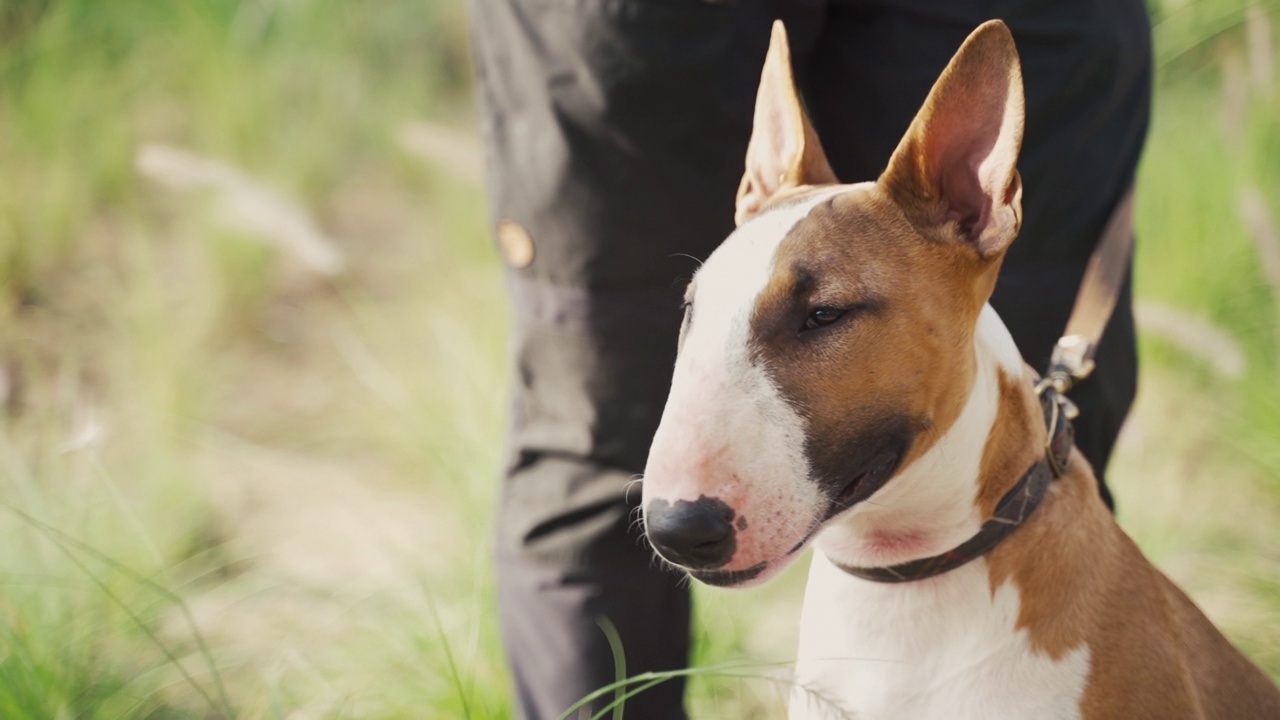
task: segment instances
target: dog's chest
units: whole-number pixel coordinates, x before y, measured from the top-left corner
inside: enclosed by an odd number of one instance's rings
[[[855,718],[859,720],[978,720],[1022,719],[1069,720],[1081,717],[1079,707],[1089,669],[1089,651],[1083,645],[1055,660],[1034,650],[1026,633],[1015,628],[1020,606],[1017,590],[1008,583],[991,593],[984,559],[932,580],[899,585],[883,585],[856,579],[833,567],[819,551],[814,558],[801,623],[796,687],[791,694],[790,718]]]

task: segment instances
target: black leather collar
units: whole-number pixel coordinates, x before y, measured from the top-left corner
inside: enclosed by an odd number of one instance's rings
[[[990,551],[1011,534],[1034,512],[1045,496],[1052,480],[1065,474],[1073,442],[1073,430],[1068,417],[1074,409],[1070,402],[1053,387],[1043,383],[1037,388],[1049,433],[1043,458],[1035,463],[1000,500],[992,517],[985,522],[977,533],[959,546],[939,555],[915,560],[888,567],[861,568],[837,564],[843,571],[860,578],[881,583],[900,583],[930,578],[960,567]]]

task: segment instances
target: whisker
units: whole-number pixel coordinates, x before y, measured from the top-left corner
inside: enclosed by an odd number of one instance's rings
[[[705,262],[694,256],[690,255],[686,253],[677,252],[670,255],[671,258],[680,257],[687,258],[696,262],[700,269]]]
[[[629,500],[629,494],[633,488],[639,486],[643,479],[643,474],[636,474],[628,481],[624,487],[624,502]]]

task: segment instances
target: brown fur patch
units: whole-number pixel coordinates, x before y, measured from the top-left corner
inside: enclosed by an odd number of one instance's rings
[[[783,394],[807,421],[808,456],[819,477],[835,492],[887,447],[902,445],[901,469],[928,450],[959,416],[974,380],[973,331],[987,294],[993,265],[960,241],[940,242],[922,237],[878,186],[862,184],[814,208],[778,246],[772,279],[758,298],[752,320],[752,347]],[[818,306],[846,309],[846,315],[830,326],[801,332],[808,314]]]
[[[1000,397],[995,421],[986,443],[980,467],[978,506],[982,518],[992,517],[999,501],[1034,463],[1041,459],[1047,432],[1044,426],[1040,404],[1034,395],[1025,391],[1026,378],[1011,378],[1000,369],[998,383]]]
[[[1027,631],[1033,649],[1056,660],[1084,645],[1090,649],[1090,671],[1082,703],[1085,720],[1209,718],[1218,719],[1280,717],[1280,694],[1265,676],[1235,649],[1185,595],[1148,562],[1115,522],[1098,495],[1094,475],[1082,455],[1074,451],[1067,476],[1056,480],[1043,504],[1027,523],[988,555],[992,593],[1007,580],[1015,583],[1021,602],[1017,628]],[[1025,455],[1012,444],[993,440],[984,459],[984,471],[1004,474]],[[1002,392],[1017,391],[1023,403],[1005,396],[1001,413],[1022,412],[1023,421],[998,421],[1010,427],[1039,416],[1039,408],[1029,387],[1012,387],[1002,382]],[[983,478],[984,494],[1006,483]]]

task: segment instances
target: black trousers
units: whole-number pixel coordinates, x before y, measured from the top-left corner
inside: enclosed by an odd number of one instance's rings
[[[1026,81],[1027,127],[1019,168],[1024,180],[1024,226],[1008,255],[993,301],[1029,362],[1042,369],[1066,320],[1086,262],[1112,206],[1133,178],[1148,122],[1151,69],[1149,27],[1142,0],[469,0],[492,211],[502,250],[511,267],[513,387],[506,474],[498,516],[498,566],[501,621],[522,717],[550,718],[615,675],[612,653],[598,622],[605,617],[620,633],[629,674],[687,665],[690,597],[679,576],[657,570],[634,522],[639,490],[630,483],[640,472],[666,396],[674,356],[682,286],[696,266],[732,229],[733,198],[742,171],[754,97],[773,18],[787,21],[800,85],[835,170],[847,182],[875,179],[944,65],[972,29],[993,16],[1007,21],[1019,46]],[[1101,472],[1136,391],[1134,324],[1127,290],[1102,342],[1096,374],[1073,394],[1082,409],[1076,443]],[[627,704],[630,718],[681,718],[682,683],[672,681]]]

